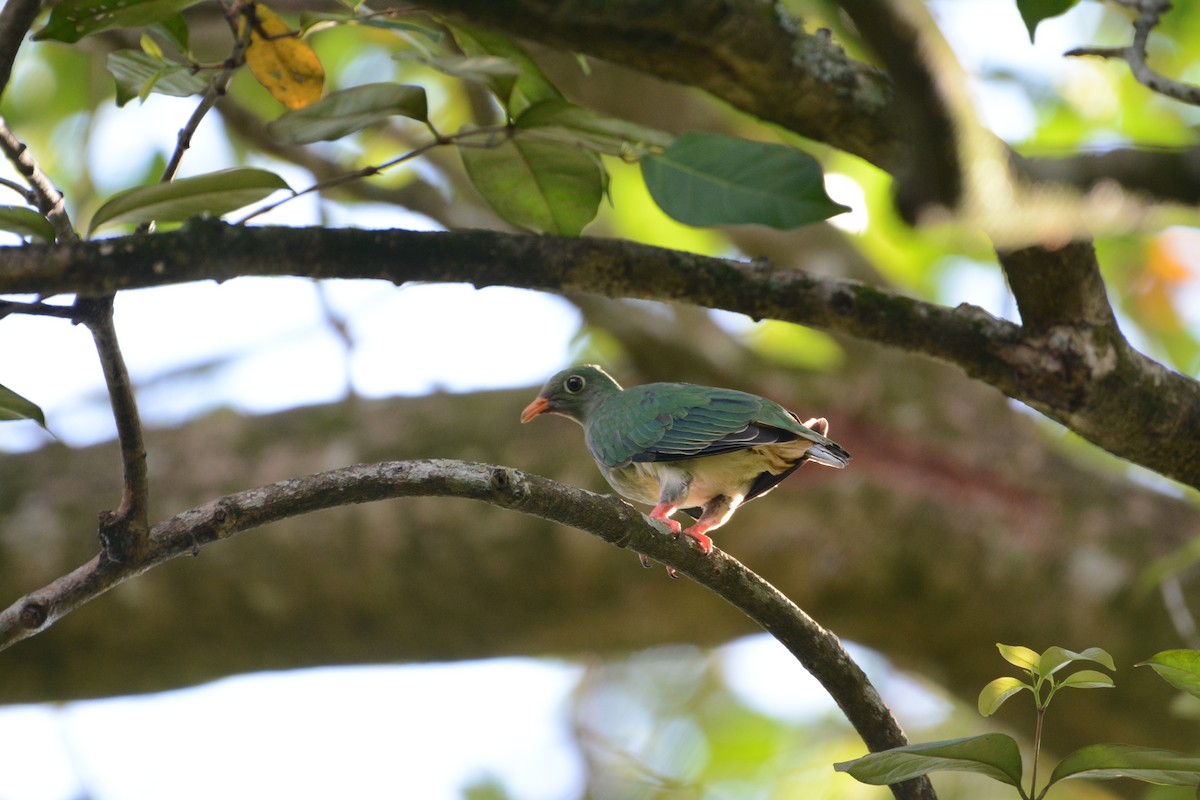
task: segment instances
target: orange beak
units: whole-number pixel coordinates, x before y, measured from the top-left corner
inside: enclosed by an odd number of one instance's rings
[[[550,411],[550,403],[546,398],[539,396],[526,407],[521,414],[520,419],[521,423],[527,423],[540,414]]]

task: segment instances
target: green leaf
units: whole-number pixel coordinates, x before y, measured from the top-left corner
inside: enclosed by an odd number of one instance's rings
[[[118,87],[118,105],[123,105],[135,96],[144,100],[151,92],[178,97],[185,97],[205,92],[210,82],[202,75],[194,72],[190,66],[141,51],[128,49],[112,52],[107,56],[106,65],[109,72],[113,75]]]
[[[66,0],[53,8],[46,25],[34,34],[33,40],[51,39],[69,43],[73,43],[90,34],[113,28],[128,28],[146,26],[171,17],[201,0]]]
[[[1080,652],[1075,652],[1056,646],[1051,646],[1041,654],[1037,671],[1040,676],[1047,677],[1068,664],[1081,661],[1091,661],[1102,665],[1111,670],[1116,669],[1112,656],[1103,649],[1096,647],[1092,647]]]
[[[1033,42],[1036,29],[1039,23],[1046,19],[1061,15],[1076,5],[1080,0],[1017,0],[1017,7],[1028,30],[1031,42]]]
[[[182,53],[187,53],[189,49],[189,30],[186,22],[180,13],[167,17],[153,24],[152,29],[160,33]]]
[[[0,384],[0,420],[8,421],[26,419],[34,420],[45,429],[45,420],[44,415],[40,407],[22,396]]]
[[[992,681],[981,690],[978,700],[978,709],[980,714],[985,717],[993,715],[1007,699],[1024,689],[1033,690],[1031,686],[1013,677],[1002,677]]]
[[[53,227],[40,212],[32,208],[13,206],[0,206],[0,230],[15,232],[22,236],[27,236],[40,241],[51,242],[55,241],[56,235]]]
[[[979,736],[905,746],[867,755],[851,761],[834,764],[836,771],[847,773],[861,782],[873,785],[887,785],[921,776],[934,771],[957,771],[981,774],[1006,784],[1019,787],[1022,775],[1021,756],[1016,742],[1008,735],[993,733]]]
[[[461,26],[451,26],[451,32],[463,53],[469,57],[500,57],[518,68],[516,77],[506,76],[497,76],[486,82],[501,103],[514,118],[529,107],[543,101],[562,98],[562,94],[546,76],[524,50],[506,37],[489,31]]]
[[[998,643],[996,645],[1002,657],[1011,664],[1036,673],[1040,664],[1041,656],[1029,648],[1022,646],[1011,646]]]
[[[618,155],[630,154],[639,157],[649,148],[667,148],[674,137],[669,133],[598,113],[560,98],[540,102],[527,108],[516,120],[518,128],[557,135],[561,140],[576,142],[588,148]]]
[[[1093,670],[1081,670],[1068,676],[1059,682],[1058,686],[1062,687],[1083,688],[1111,688],[1115,685],[1113,679],[1106,674]]]
[[[1200,651],[1187,649],[1174,649],[1157,653],[1149,659],[1135,666],[1149,666],[1161,677],[1175,688],[1200,698]]]
[[[574,147],[554,143],[508,138],[495,147],[459,147],[465,168],[472,182],[491,207],[509,223],[537,232],[576,236],[594,218],[603,194],[603,176],[595,156]]]
[[[507,59],[489,56],[481,57],[471,57],[456,55],[429,57],[414,56],[406,52],[396,53],[394,58],[403,61],[414,60],[457,78],[483,84],[492,87],[496,81],[506,79],[511,83],[520,73],[520,68]]]
[[[426,93],[423,87],[388,83],[377,83],[363,85],[332,93],[311,105],[284,114],[267,125],[267,130],[276,140],[288,144],[304,144],[320,141],[332,141],[395,116],[400,115],[424,122],[428,112]]]
[[[98,209],[89,226],[88,235],[104,225],[158,221],[182,221],[201,214],[221,215],[258,201],[278,190],[290,188],[281,177],[265,170],[250,168],[234,168],[177,180],[173,182],[133,188],[113,196]]]
[[[825,190],[820,163],[805,153],[783,145],[748,141],[704,132],[692,132],[680,136],[663,153],[642,159],[643,177],[653,198],[663,211],[680,222],[699,227],[726,224],[761,224],[780,229],[794,228],[851,210],[830,200]]]
[[[1119,744],[1098,744],[1084,747],[1067,756],[1054,769],[1048,785],[1070,778],[1108,779],[1126,777],[1157,784],[1189,786],[1200,786],[1200,757],[1173,751]]]

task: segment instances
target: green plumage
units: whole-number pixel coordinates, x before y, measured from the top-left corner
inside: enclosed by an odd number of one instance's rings
[[[598,366],[588,365],[568,369],[551,378],[521,416],[525,423],[543,412],[566,416],[583,426],[588,448],[608,482],[625,497],[656,505],[651,516],[679,528],[669,517],[679,508],[700,519],[688,531],[708,552],[712,543],[704,533],[725,523],[740,504],[765,494],[807,460],[838,468],[846,467],[850,454],[823,434],[829,426],[823,418],[801,423],[797,416],[771,400],[740,391],[679,383],[654,383],[624,389]]]

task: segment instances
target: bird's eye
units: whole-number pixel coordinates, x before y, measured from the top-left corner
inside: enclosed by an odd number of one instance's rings
[[[582,391],[585,385],[585,380],[580,376],[576,375],[572,375],[565,380],[563,385],[566,391],[571,394],[577,394]]]

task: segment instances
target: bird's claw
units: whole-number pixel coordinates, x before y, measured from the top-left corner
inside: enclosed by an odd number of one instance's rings
[[[690,528],[682,532],[694,539],[699,545],[702,551],[706,555],[711,554],[714,546],[711,538],[702,532],[695,532]]]
[[[644,554],[639,553],[638,555],[640,563],[644,568],[649,569],[653,566],[649,558]],[[678,579],[678,575],[675,569],[664,564],[668,576],[674,579]]]

